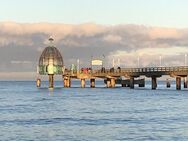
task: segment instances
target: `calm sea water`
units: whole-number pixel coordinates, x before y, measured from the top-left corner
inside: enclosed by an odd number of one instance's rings
[[[158,90],[152,91],[149,84],[144,88],[136,88],[135,90],[131,90],[128,88],[120,88],[108,89],[104,87],[101,82],[97,82],[99,88],[92,89],[88,88],[83,89],[79,88],[78,82],[74,82],[74,88],[65,89],[61,87],[61,82],[56,83],[57,88],[53,90],[49,90],[46,83],[42,86],[45,88],[36,89],[35,82],[0,82],[0,140],[5,141],[13,140],[16,141],[57,141],[98,141],[133,140],[137,141],[154,140],[165,141],[188,140],[188,90],[176,91],[174,86],[170,89],[166,90],[164,81],[160,83]]]

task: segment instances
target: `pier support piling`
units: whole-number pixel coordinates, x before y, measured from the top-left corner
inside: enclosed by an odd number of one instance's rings
[[[112,78],[111,81],[111,87],[114,88],[115,86],[115,78]]]
[[[145,87],[145,84],[139,84],[139,87]]]
[[[85,88],[86,83],[85,85],[85,79],[81,79],[81,88]]]
[[[49,88],[54,88],[54,75],[53,74],[49,74]]]
[[[68,78],[67,81],[67,87],[70,88],[71,86],[71,78]]]
[[[187,77],[184,77],[184,88],[187,88],[188,86],[188,82]]]
[[[122,84],[122,87],[126,87],[127,85],[126,84]]]
[[[134,89],[134,77],[131,77],[130,80],[130,88],[133,89]]]
[[[152,77],[152,90],[156,90],[157,86],[157,78],[156,77]]]
[[[166,82],[166,87],[169,88],[171,87],[170,81],[167,79]]]
[[[157,88],[157,77],[152,77],[151,79],[152,83],[151,81],[152,85],[151,83],[152,87],[152,90],[156,90]]]
[[[176,77],[176,88],[177,90],[181,90],[181,77]]]
[[[70,88],[71,86],[71,78],[65,77],[64,80],[64,87],[66,88]]]
[[[38,88],[41,87],[41,79],[38,78],[36,82],[36,84]]]
[[[111,88],[111,81],[108,77],[107,79],[107,83],[106,84],[107,88]]]
[[[63,82],[64,80],[64,86],[66,89],[67,85],[67,79],[64,78]]]
[[[95,88],[95,79],[90,79],[90,86],[91,88]]]

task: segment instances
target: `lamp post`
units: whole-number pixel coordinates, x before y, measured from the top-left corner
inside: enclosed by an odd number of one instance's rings
[[[81,60],[77,59],[77,73],[79,73],[80,67],[80,61]]]
[[[185,65],[184,63],[185,67],[187,64],[187,54],[185,54],[185,63],[184,61]]]
[[[91,60],[90,64],[91,66],[90,65],[91,68],[91,72],[92,70],[93,63],[92,65],[93,60],[93,56],[91,56]]]
[[[103,53],[102,57],[103,55],[102,65],[102,69],[104,67],[105,69],[105,55]]]
[[[120,63],[120,58],[118,58],[118,66],[119,68],[121,64]]]
[[[137,66],[139,69],[140,65],[140,57],[138,55],[137,62]]]
[[[162,65],[162,56],[160,54],[159,58],[160,68]]]
[[[115,66],[115,62],[113,57],[112,63],[113,69]]]

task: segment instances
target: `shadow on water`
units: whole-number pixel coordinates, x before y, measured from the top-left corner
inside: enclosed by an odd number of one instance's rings
[[[119,86],[118,88],[118,86],[114,88],[100,87],[102,86],[93,88],[87,87],[83,88],[75,86],[68,88],[60,87],[56,87],[52,88],[44,87],[36,88],[39,90],[46,90],[50,91],[59,90],[71,90],[75,89],[84,90],[95,90],[99,89],[108,90],[115,90],[119,89],[124,90],[141,91],[146,91],[144,90],[153,91],[174,91],[179,92],[184,91],[188,91],[188,89],[182,88],[181,90],[177,90],[173,88],[158,88],[155,90],[150,89],[152,88],[146,87],[142,88],[140,87],[136,87],[133,89],[128,88],[130,87],[125,87],[127,88]]]

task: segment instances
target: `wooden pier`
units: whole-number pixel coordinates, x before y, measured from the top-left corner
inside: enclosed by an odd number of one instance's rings
[[[71,80],[74,79],[80,79],[81,83],[81,87],[83,88],[85,87],[86,79],[90,79],[90,84],[91,88],[95,88],[95,79],[104,79],[104,83],[105,83],[107,88],[112,88],[116,86],[116,84],[121,84],[123,88],[124,87],[128,86],[132,89],[134,89],[135,84],[138,84],[140,88],[141,87],[145,87],[145,80],[141,79],[136,79],[138,78],[142,76],[142,77],[151,78],[151,89],[155,90],[156,88],[157,90],[157,79],[163,76],[169,76],[176,79],[176,88],[177,90],[181,90],[181,84],[182,78],[184,81],[184,88],[187,88],[188,83],[187,79],[188,75],[188,66],[180,66],[176,67],[157,67],[137,68],[132,68],[106,69],[105,71],[101,70],[92,70],[86,73],[84,72],[78,71],[74,72],[69,70],[66,70],[63,75],[64,83],[64,87],[71,87]],[[169,80],[167,80],[167,88],[171,87]],[[119,78],[123,77],[127,78],[126,80],[122,80]]]

